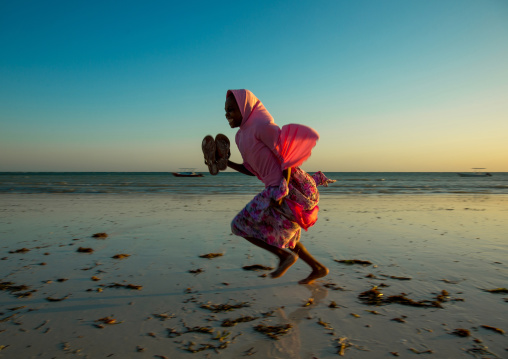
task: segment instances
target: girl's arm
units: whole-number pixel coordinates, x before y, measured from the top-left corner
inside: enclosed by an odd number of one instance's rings
[[[228,164],[227,162],[228,167],[229,167],[243,174],[251,176],[256,176],[248,170],[243,164],[239,164],[228,160]]]

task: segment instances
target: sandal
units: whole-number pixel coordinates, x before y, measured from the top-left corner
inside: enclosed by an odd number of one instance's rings
[[[216,159],[216,145],[214,140],[212,136],[208,135],[202,140],[202,150],[204,155],[205,163],[208,167],[209,171],[211,175],[217,175],[219,171],[218,171]]]
[[[230,142],[227,136],[222,134],[218,134],[215,138],[215,142],[217,154],[217,164],[218,170],[222,171],[227,169],[227,165],[230,154]]]

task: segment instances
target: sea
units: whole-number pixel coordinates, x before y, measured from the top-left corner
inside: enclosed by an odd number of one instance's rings
[[[57,194],[61,193],[90,194],[190,194],[196,195],[213,194],[231,194],[254,195],[263,189],[263,184],[255,177],[248,176],[235,172],[226,171],[214,176],[204,172],[202,177],[174,177],[171,172],[0,172],[0,194]],[[320,194],[325,195],[395,195],[470,194],[508,194],[508,172],[493,172],[491,177],[461,177],[455,172],[324,172],[328,178],[338,180],[327,187],[320,187]]]

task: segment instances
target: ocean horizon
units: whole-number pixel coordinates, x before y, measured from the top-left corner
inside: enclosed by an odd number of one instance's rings
[[[163,193],[174,194],[256,194],[265,187],[256,177],[246,176],[236,172],[221,172],[216,177],[202,171],[203,177],[194,178],[173,176],[171,172],[0,172],[0,194],[13,193],[17,194],[56,193],[99,194],[159,194]],[[324,172],[328,178],[338,180],[327,187],[320,187],[320,194],[325,195],[371,194],[369,195],[413,194],[508,194],[508,172],[491,172],[492,177],[461,177],[455,172]]]

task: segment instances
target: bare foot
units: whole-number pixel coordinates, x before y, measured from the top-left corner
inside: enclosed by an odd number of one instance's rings
[[[288,253],[288,255],[285,259],[280,261],[279,266],[277,269],[270,274],[272,278],[278,278],[284,275],[287,270],[297,261],[298,257],[297,255],[292,253]]]
[[[328,275],[329,271],[328,268],[324,267],[321,267],[314,269],[308,277],[298,282],[300,284],[309,284],[313,282],[317,279],[321,278],[327,275]]]

